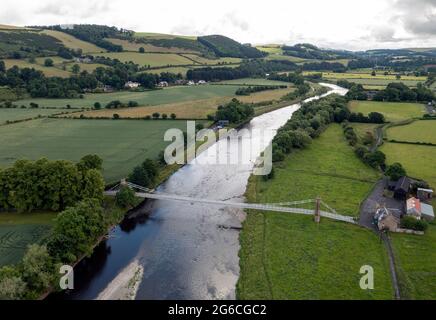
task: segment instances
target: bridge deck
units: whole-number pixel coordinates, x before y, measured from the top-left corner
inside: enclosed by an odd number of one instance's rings
[[[193,203],[201,203],[226,207],[231,207],[245,209],[251,209],[269,211],[301,214],[310,215],[314,215],[315,211],[311,209],[297,208],[268,204],[264,204],[237,202],[230,202],[226,201],[196,198],[184,196],[159,193],[137,192],[135,193],[136,197],[160,200],[177,201]],[[320,211],[321,216],[354,224],[355,222],[352,217],[345,216],[334,213],[324,211]],[[115,196],[117,191],[106,191],[104,195]]]

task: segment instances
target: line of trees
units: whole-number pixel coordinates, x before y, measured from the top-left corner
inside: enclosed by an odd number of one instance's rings
[[[384,90],[380,90],[373,98],[373,100],[378,101],[402,102],[405,101],[421,101],[425,102],[434,100],[435,96],[433,92],[422,84],[423,83],[418,83],[417,87],[412,89],[402,83],[390,83]]]
[[[272,154],[273,162],[283,161],[286,155],[292,152],[293,149],[302,149],[306,147],[311,143],[312,139],[318,137],[330,122],[342,122],[343,118],[338,116],[342,111],[347,110],[347,103],[346,99],[337,95],[331,95],[322,99],[303,104],[301,108],[293,114],[292,118],[283,126],[279,129],[277,134],[272,141],[273,156]]]
[[[283,89],[288,87],[284,85],[277,86],[277,85],[270,86],[272,85],[263,85],[265,86],[259,85],[261,86],[256,86],[242,87],[237,89],[235,93],[237,95],[249,96],[252,92],[253,93],[270,90]]]

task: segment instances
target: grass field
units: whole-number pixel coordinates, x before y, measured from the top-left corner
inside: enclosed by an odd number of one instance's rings
[[[278,100],[283,96],[293,91],[295,88],[289,88],[285,89],[281,89],[265,91],[254,93],[248,96],[236,96],[233,91],[232,95],[199,100],[193,100],[175,103],[163,104],[155,106],[147,106],[112,110],[108,109],[87,111],[82,113],[87,117],[112,117],[115,112],[122,118],[142,118],[146,116],[150,116],[154,113],[157,112],[161,114],[166,113],[168,116],[173,113],[176,114],[177,118],[186,119],[206,119],[209,114],[214,114],[218,106],[227,103],[234,97],[245,103],[256,103],[265,101]],[[80,113],[76,113],[72,116],[76,117],[80,116]]]
[[[51,115],[55,113],[59,113],[61,111],[68,111],[66,110],[41,109],[32,109],[10,108],[0,108],[0,124],[5,124],[8,120],[11,121],[27,119],[38,117],[40,115],[42,116]]]
[[[166,88],[162,90],[158,90],[139,92],[133,92],[125,91],[109,93],[93,94],[85,94],[83,99],[32,99],[20,100],[15,103],[18,105],[28,105],[32,102],[38,103],[42,107],[53,107],[64,108],[68,103],[72,107],[83,108],[92,108],[95,102],[100,102],[103,106],[114,100],[119,100],[123,102],[136,101],[139,105],[148,106],[189,101],[199,100],[217,97],[222,97],[233,96],[239,86],[226,86],[203,85],[201,86],[183,86]]]
[[[186,121],[161,120],[153,121],[119,120],[80,120],[58,119],[38,119],[16,124],[0,127],[0,166],[8,166],[18,159],[26,158],[34,160],[44,157],[51,159],[65,159],[75,161],[88,154],[96,154],[103,158],[104,175],[106,182],[113,182],[125,176],[137,165],[147,158],[156,158],[168,143],[163,140],[164,132],[170,128],[179,128],[186,131]]]
[[[210,59],[194,54],[184,54],[182,55],[194,61],[198,64],[207,65],[228,64],[235,64],[240,63],[243,59],[237,58],[226,57],[214,59]]]
[[[69,72],[56,67],[46,67],[42,65],[35,63],[29,63],[29,62],[25,60],[13,59],[4,59],[5,64],[7,69],[8,69],[16,65],[20,68],[34,68],[34,69],[42,71],[47,77],[61,77],[66,78],[71,76],[71,73]]]
[[[365,101],[352,101],[349,105],[349,109],[353,112],[360,112],[366,115],[372,112],[378,112],[383,113],[387,121],[393,121],[391,122],[399,121],[416,117],[422,117],[425,113],[425,108],[423,104],[413,103],[405,103],[387,102]]]
[[[16,263],[20,261],[28,245],[35,243],[39,243],[47,237],[50,231],[50,227],[58,213],[39,212],[33,213],[18,213],[0,212],[0,266]]]
[[[399,234],[390,234],[396,258],[399,265],[399,282],[402,294],[407,299],[436,300],[436,273],[435,269],[436,263],[436,225],[430,225],[424,236],[418,236]]]
[[[135,32],[134,37],[139,38],[161,39],[166,39],[183,38],[192,40],[196,40],[198,38],[195,36],[178,35],[168,34],[157,33],[145,32]]]
[[[41,33],[49,35],[59,40],[63,43],[65,47],[76,50],[80,49],[84,52],[82,53],[87,53],[106,52],[106,50],[95,45],[89,42],[83,41],[75,37],[63,32],[52,30],[42,30]]]
[[[423,146],[406,144],[402,144],[385,142],[381,147],[380,150],[386,154],[386,162],[390,164],[397,162],[401,163],[406,170],[408,175],[412,177],[422,179],[426,181],[434,188],[436,188],[436,169],[434,159],[436,159],[436,147],[432,146]]]
[[[347,80],[356,83],[361,84],[367,89],[379,90],[383,89],[390,83],[394,82],[398,83],[401,82],[410,87],[416,87],[419,82],[425,82],[427,79],[427,77],[405,76],[401,76],[401,79],[396,79],[396,74],[383,75],[385,74],[377,73],[375,77],[371,75],[371,71],[363,70],[359,72],[336,73],[330,72],[323,72],[322,75],[324,79],[329,80]],[[305,74],[320,73],[313,71],[308,71],[303,73]]]
[[[387,138],[398,141],[417,142],[423,142],[432,143],[436,144],[436,121],[424,120],[419,121],[415,121],[411,123],[406,125],[396,126],[388,128],[387,133]]]
[[[241,245],[240,258],[241,273],[237,287],[237,294],[239,299],[392,299],[393,296],[387,257],[383,246],[374,233],[361,227],[334,221],[324,218],[319,225],[314,224],[313,217],[289,214],[249,212],[240,236]],[[248,200],[264,203],[307,199],[319,196],[340,213],[357,216],[359,204],[371,188],[372,183],[356,180],[364,177],[375,181],[378,175],[375,171],[363,165],[346,143],[339,125],[333,125],[317,139],[308,149],[294,153],[285,160],[282,166],[276,168],[273,180],[265,181],[260,177],[251,177],[247,192]],[[372,265],[375,273],[375,289],[366,291],[359,288],[360,268],[364,265]]]
[[[292,201],[306,199],[313,199],[319,196],[339,213],[351,216],[358,216],[360,203],[379,177],[377,172],[364,164],[356,157],[352,149],[346,142],[340,125],[331,125],[319,138],[314,140],[310,147],[303,151],[293,153],[287,158],[282,166],[277,166],[275,173],[278,181],[289,181],[283,184],[276,183],[276,179],[261,184],[259,192],[264,202]]]
[[[192,61],[180,55],[170,53],[166,54],[152,53],[126,52],[109,52],[111,53],[94,54],[94,56],[104,56],[113,59],[117,59],[123,62],[127,62],[132,61],[132,62],[141,66],[145,66],[158,67],[170,65],[174,66],[181,65],[190,65],[194,63]]]

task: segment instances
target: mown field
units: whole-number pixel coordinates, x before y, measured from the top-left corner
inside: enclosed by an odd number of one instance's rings
[[[129,174],[133,168],[147,158],[157,158],[159,153],[168,143],[163,140],[164,132],[170,128],[179,128],[186,131],[186,121],[161,120],[151,121],[123,120],[79,120],[57,119],[38,119],[0,127],[0,166],[8,166],[18,159],[30,159],[34,160],[44,157],[51,159],[63,159],[75,161],[88,154],[97,154],[104,160],[104,175],[106,182],[113,182]]]
[[[434,188],[436,188],[436,168],[434,160],[436,157],[436,147],[432,146],[422,146],[418,145],[404,144],[385,142],[379,149],[386,154],[386,162],[390,164],[397,162],[401,163],[406,170],[408,175],[412,177],[422,179],[426,181]]]
[[[341,73],[327,72],[322,72],[323,79],[335,81],[336,80],[347,80],[355,83],[362,84],[366,89],[379,90],[384,89],[389,83],[396,82],[401,82],[410,87],[416,87],[419,82],[425,82],[428,77],[405,76],[401,76],[401,78],[397,79],[395,74],[391,74],[385,75],[381,73],[378,73],[374,76],[371,75],[371,70],[361,70],[361,71]],[[307,71],[309,72],[304,72],[304,74],[320,73],[315,71]]]
[[[322,218],[319,225],[315,224],[312,217],[293,214],[285,214],[266,212],[249,212],[240,236],[241,245],[240,258],[241,273],[237,288],[237,297],[243,299],[391,299],[393,295],[387,257],[384,247],[375,234],[370,231],[357,226]],[[260,177],[252,177],[246,193],[249,200],[264,203],[280,202],[320,197],[340,213],[354,216],[358,214],[359,203],[363,200],[378,176],[377,172],[363,165],[344,140],[341,128],[337,125],[332,125],[307,149],[290,155],[281,166],[277,166],[273,180],[265,181]],[[375,272],[375,290],[361,290],[359,284],[360,276],[359,271],[362,265],[371,265]],[[365,179],[372,181],[365,182],[359,179]]]
[[[93,108],[95,102],[100,102],[103,106],[114,100],[119,100],[123,102],[136,101],[139,105],[148,106],[187,101],[191,101],[217,97],[232,96],[240,86],[225,86],[203,85],[201,86],[183,86],[167,88],[160,90],[155,90],[140,92],[132,92],[126,91],[109,93],[93,94],[85,94],[83,99],[28,99],[15,102],[18,105],[28,105],[32,102],[38,103],[40,107],[53,107],[64,108],[68,103],[71,107],[78,108]]]
[[[416,117],[422,117],[425,113],[425,107],[423,104],[415,103],[405,103],[387,102],[365,101],[351,101],[349,105],[349,109],[353,112],[360,112],[366,115],[372,112],[378,112],[384,114],[386,120],[394,122],[408,119]]]
[[[51,225],[57,214],[55,213],[48,213],[42,212],[27,214],[0,212],[0,267],[4,265],[13,264],[19,262],[23,256],[28,244],[39,243],[45,239],[49,234]]]
[[[436,273],[435,269],[436,261],[436,224],[430,225],[424,236],[418,236],[399,234],[390,234],[396,259],[399,265],[398,269],[399,281],[400,286],[403,297],[407,299],[432,300],[436,300]]]
[[[75,37],[63,32],[52,30],[44,30],[40,33],[46,34],[55,38],[61,41],[65,47],[76,50],[80,49],[85,53],[89,53],[106,52],[106,50],[95,45],[89,42],[83,41]]]
[[[64,111],[68,111],[66,110],[43,109],[31,109],[25,108],[27,109],[17,108],[0,108],[0,125],[5,123],[8,121],[13,121],[34,118],[40,116],[38,115],[45,116],[50,115]]]
[[[5,64],[7,69],[8,69],[16,65],[20,68],[34,68],[34,69],[42,71],[47,77],[60,77],[67,78],[71,76],[71,74],[69,71],[63,70],[59,68],[54,66],[52,67],[47,67],[43,65],[36,63],[31,63],[26,60],[12,59],[4,59]]]
[[[390,140],[402,141],[413,142],[423,142],[432,143],[436,144],[436,121],[426,120],[422,120],[420,121],[415,121],[409,124],[405,125],[391,127],[387,129],[387,138]]]
[[[123,62],[127,62],[131,61],[136,64],[142,66],[159,67],[171,65],[173,66],[182,65],[190,65],[194,63],[192,61],[178,54],[174,54],[170,53],[166,54],[152,53],[126,52],[111,52],[109,53],[94,54],[94,56],[102,56],[107,57],[113,59],[117,59]]]
[[[97,117],[112,117],[115,112],[122,118],[142,118],[146,116],[150,116],[154,113],[157,112],[161,114],[166,113],[169,117],[173,112],[179,119],[207,119],[208,114],[214,114],[218,106],[227,103],[233,98],[235,98],[245,103],[257,103],[265,101],[280,100],[280,98],[289,93],[294,91],[294,88],[283,89],[271,90],[254,93],[248,96],[236,96],[233,91],[232,95],[199,100],[193,100],[175,103],[163,104],[155,106],[149,106],[118,109],[110,109],[86,111],[81,113],[76,113],[70,116],[78,117],[82,114],[88,117],[94,118]]]

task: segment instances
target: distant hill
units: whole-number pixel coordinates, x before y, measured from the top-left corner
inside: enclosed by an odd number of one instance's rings
[[[303,43],[301,44],[297,44],[293,46],[283,46],[282,49],[284,55],[292,56],[305,59],[332,60],[339,59],[350,59],[355,57],[353,53],[349,51],[341,50],[322,49],[312,44]]]
[[[217,56],[222,57],[248,58],[259,58],[263,57],[267,54],[249,45],[244,45],[234,40],[224,36],[218,35],[212,35],[206,36],[198,37],[198,41],[205,46],[212,50]]]

